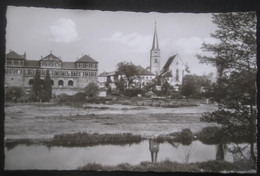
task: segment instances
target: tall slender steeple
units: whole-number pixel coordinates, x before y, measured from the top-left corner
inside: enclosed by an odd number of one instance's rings
[[[159,47],[157,34],[156,21],[155,22],[155,26],[153,40],[152,47],[150,53],[150,71],[156,75],[159,75],[160,73],[160,51]]]
[[[154,31],[153,42],[152,49],[158,49],[159,50],[158,40],[157,33],[156,24],[156,20],[155,23],[155,27]]]

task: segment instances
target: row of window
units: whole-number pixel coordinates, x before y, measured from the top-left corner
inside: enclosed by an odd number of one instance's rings
[[[93,63],[89,63],[79,62],[77,66],[80,68],[97,68],[97,64]]]
[[[61,63],[60,62],[52,61],[41,61],[41,66],[46,67],[61,67]],[[88,63],[81,62],[77,63],[78,68],[90,68],[97,69],[97,64],[95,63]],[[24,65],[24,61],[23,60],[11,59],[7,59],[6,64],[9,65],[22,65],[20,66]]]
[[[75,77],[96,77],[97,75],[97,73],[96,72],[78,71],[70,71],[66,70],[64,71],[49,71],[50,76],[58,76]],[[31,76],[35,75],[36,71],[36,69],[23,69],[25,70],[19,69],[11,69],[7,68],[6,70],[6,74],[9,75],[20,75],[24,74],[25,75],[29,75]],[[46,75],[47,70],[40,70],[40,74],[42,75]]]
[[[41,66],[43,66],[47,67],[45,66],[50,67],[61,67],[61,63],[57,62],[49,61],[41,61]]]
[[[11,59],[7,59],[6,62],[7,65],[23,65],[24,63],[24,61],[23,60]]]
[[[23,70],[21,69],[6,69],[6,74],[15,75],[21,75],[23,72]]]
[[[70,87],[73,87],[74,86],[74,82],[71,80],[69,80],[67,85]],[[59,80],[58,83],[59,88],[61,85],[63,88],[64,84],[64,81],[63,80]],[[32,86],[34,82],[34,80],[32,79],[30,79],[28,84],[30,85],[28,86]],[[52,86],[54,86],[54,82],[52,79],[51,82]],[[42,79],[41,81],[42,85],[44,81]]]

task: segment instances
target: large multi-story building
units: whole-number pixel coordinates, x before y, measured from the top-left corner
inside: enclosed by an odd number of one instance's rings
[[[60,57],[58,57],[51,53],[45,57],[43,57],[39,60],[26,60],[26,53],[20,55],[13,51],[10,51],[6,56],[5,86],[17,86],[26,88],[30,88],[33,84],[34,80],[34,76],[37,70],[39,69],[42,81],[46,75],[48,69],[51,78],[52,84],[53,92],[58,94],[64,92],[71,90],[78,90],[83,88],[87,86],[91,82],[97,83],[98,67],[98,62],[87,55],[84,56],[74,62],[63,62]]]

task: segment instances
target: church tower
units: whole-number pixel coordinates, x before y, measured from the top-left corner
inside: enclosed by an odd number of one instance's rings
[[[157,31],[156,26],[156,21],[155,23],[155,27],[153,39],[152,49],[150,51],[150,70],[153,74],[158,75],[160,74],[160,51],[158,43]]]

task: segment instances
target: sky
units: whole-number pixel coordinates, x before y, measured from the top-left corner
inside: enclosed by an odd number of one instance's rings
[[[117,11],[78,10],[25,7],[19,7],[9,6],[7,10],[6,45],[6,53],[12,50],[20,54],[26,54],[28,60],[38,60],[42,57],[46,56],[52,52],[55,56],[60,57],[62,61],[68,61],[73,62],[84,55],[88,55],[99,62],[98,68],[100,74],[104,71],[114,71],[116,67],[117,63],[124,61],[140,65],[146,68],[150,62],[150,52],[152,45],[153,35],[156,22],[159,45],[161,56],[161,69],[170,56],[177,54],[189,67],[192,74],[204,75],[215,71],[214,67],[199,63],[196,54],[203,54],[200,48],[203,42],[212,43],[216,41],[209,36],[218,28],[212,22],[211,14],[207,13],[202,14],[190,13],[164,13],[152,12],[148,13]]]

